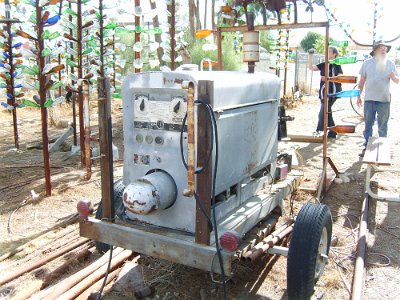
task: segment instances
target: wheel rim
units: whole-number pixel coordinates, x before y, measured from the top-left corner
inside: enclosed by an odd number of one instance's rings
[[[315,279],[317,279],[322,275],[323,271],[328,259],[327,253],[328,243],[328,235],[326,227],[324,227],[321,236],[318,249],[315,272]]]

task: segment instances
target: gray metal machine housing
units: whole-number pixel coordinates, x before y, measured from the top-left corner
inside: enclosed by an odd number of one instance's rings
[[[196,100],[203,85],[211,82],[213,87],[208,99],[217,119],[219,149],[218,166],[216,181],[216,194],[223,193],[236,186],[240,187],[249,182],[252,175],[263,169],[268,170],[268,174],[264,174],[267,183],[274,173],[277,154],[278,110],[280,87],[280,79],[270,73],[260,73],[250,74],[242,72],[152,72],[131,75],[126,78],[123,85],[124,171],[124,185],[126,186],[153,172],[162,171],[170,175],[176,185],[176,200],[166,209],[157,209],[147,214],[139,214],[126,210],[129,219],[167,228],[193,233],[195,228],[196,203],[194,197],[184,197],[181,192],[187,187],[187,172],[181,160],[180,137],[183,119],[186,112],[187,90],[182,88],[182,82],[189,81],[194,83]],[[231,213],[253,196],[262,186],[238,194],[234,197],[226,197],[225,201],[218,202],[215,208],[218,221],[226,220]],[[184,127],[183,153],[187,154],[187,133]],[[255,224],[241,227],[238,234],[242,235]],[[261,218],[274,208],[273,204],[259,216]],[[215,150],[212,158],[215,163]],[[258,220],[252,219],[252,224]]]

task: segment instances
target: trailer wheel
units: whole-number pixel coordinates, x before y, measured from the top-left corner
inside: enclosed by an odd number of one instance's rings
[[[327,262],[331,239],[332,231],[332,222],[331,213],[328,207],[324,205],[308,203],[302,207],[298,215],[294,226],[288,253],[287,268],[287,291],[289,299],[310,299],[314,291],[315,284],[322,274],[325,266]]]
[[[114,203],[115,217],[119,219],[124,219],[125,217],[125,207],[123,203],[123,194],[125,186],[124,185],[122,179],[117,180],[119,181],[114,182],[113,189],[114,187]],[[99,253],[103,253],[107,252],[110,248],[110,245],[100,242],[95,242],[96,246],[96,250],[97,249]],[[96,219],[97,219],[101,220],[103,215],[103,202],[101,201],[96,212]]]

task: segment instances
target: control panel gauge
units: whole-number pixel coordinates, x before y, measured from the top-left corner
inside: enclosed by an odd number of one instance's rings
[[[150,109],[149,97],[146,95],[137,95],[135,99],[135,113],[140,114],[140,113],[143,114],[147,113]]]
[[[183,118],[185,115],[187,109],[187,105],[185,99],[182,97],[175,97],[171,100],[169,109],[171,113],[172,113],[174,117],[178,117]]]

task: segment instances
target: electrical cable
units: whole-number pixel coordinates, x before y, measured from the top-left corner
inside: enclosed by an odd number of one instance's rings
[[[203,167],[194,173],[198,174],[202,172],[209,166],[209,164],[214,148],[213,144],[215,141],[215,159],[212,178],[212,189],[211,193],[212,209],[212,219],[208,215],[205,210],[200,201],[197,194],[195,192],[194,197],[200,208],[210,225],[211,229],[213,229],[214,233],[216,251],[220,267],[221,273],[224,296],[225,300],[227,299],[227,290],[225,277],[225,272],[223,264],[223,260],[219,244],[218,235],[215,207],[216,207],[216,197],[215,192],[216,188],[216,180],[218,161],[218,133],[217,124],[214,112],[211,105],[202,100],[196,100],[194,103],[203,105],[207,110],[212,129],[211,134],[212,143],[211,141],[210,151],[209,155],[206,160]],[[186,169],[188,168],[184,155],[183,150],[183,135],[184,129],[186,122],[187,116],[186,113],[184,118],[183,118],[181,131],[180,144],[181,155],[182,161]]]
[[[107,282],[107,279],[110,272],[111,267],[112,257],[114,247],[111,244],[110,248],[110,252],[109,259],[107,267],[107,271],[106,271],[104,279],[100,290],[96,298],[96,300],[100,300],[104,289]]]

